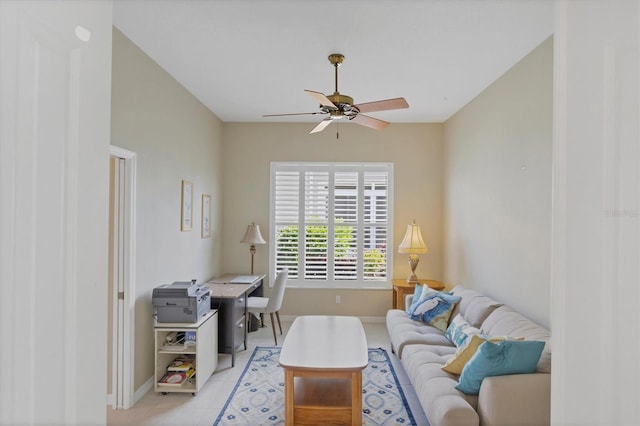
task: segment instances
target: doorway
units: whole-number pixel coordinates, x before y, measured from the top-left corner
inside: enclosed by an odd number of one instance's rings
[[[109,220],[109,242],[108,341],[107,397],[108,405],[115,409],[127,409],[133,405],[134,387],[133,373],[134,351],[135,275],[135,205],[136,153],[111,145],[110,150]]]

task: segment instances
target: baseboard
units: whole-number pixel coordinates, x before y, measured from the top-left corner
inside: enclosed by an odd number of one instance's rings
[[[360,321],[364,323],[371,323],[382,324],[386,323],[386,318],[384,317],[372,317],[366,316],[368,317],[359,317]]]
[[[363,317],[357,317],[364,323],[385,323],[385,317],[380,317],[367,316]],[[280,319],[283,321],[288,322],[293,322],[297,316],[298,315],[280,315]]]
[[[134,392],[134,400],[132,406],[138,402],[145,396],[147,392],[152,391],[154,383],[154,379],[152,375],[137,391]],[[115,408],[113,403],[115,403],[113,394],[107,394],[107,406]]]
[[[142,399],[146,393],[152,390],[153,390],[154,382],[154,378],[152,375],[141,387],[134,392],[134,402],[133,400],[134,405]]]

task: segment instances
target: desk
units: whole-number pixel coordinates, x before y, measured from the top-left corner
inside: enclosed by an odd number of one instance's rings
[[[406,279],[392,279],[393,291],[392,308],[404,310],[405,308],[405,296],[414,293],[416,283],[414,282],[408,283]],[[445,286],[440,282],[433,280],[423,279],[419,279],[418,284],[427,284],[431,288],[439,291],[444,290]]]
[[[244,283],[232,283],[237,276],[247,276],[242,274],[228,274],[215,278],[204,284],[211,289],[211,308],[219,311],[218,334],[218,353],[232,354],[232,368],[235,363],[235,355],[239,346],[244,343],[245,351],[247,348],[247,332],[246,323],[247,307],[246,300],[249,295],[263,296],[263,282],[266,275],[254,275],[250,282]]]

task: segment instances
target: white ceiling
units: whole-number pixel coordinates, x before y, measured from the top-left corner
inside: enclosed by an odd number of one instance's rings
[[[443,122],[475,97],[551,34],[553,29],[553,5],[551,0],[151,0],[115,0],[114,25],[151,57],[224,122],[319,122],[318,115],[263,119],[262,114],[305,112],[317,111],[318,104],[302,90],[308,89],[329,94],[334,92],[334,71],[326,56],[332,53],[343,53],[346,58],[339,70],[339,92],[354,98],[355,104],[405,96],[410,109],[370,113],[374,117],[393,122]]]

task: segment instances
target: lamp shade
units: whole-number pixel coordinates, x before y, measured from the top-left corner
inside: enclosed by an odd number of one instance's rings
[[[422,236],[420,226],[416,224],[415,220],[413,220],[413,223],[407,226],[406,233],[403,240],[398,248],[398,253],[417,254],[424,254],[428,252],[428,248]]]
[[[241,243],[254,244],[266,244],[266,242],[263,238],[261,234],[259,226],[252,222],[247,228],[246,232],[244,236],[241,241]]]

